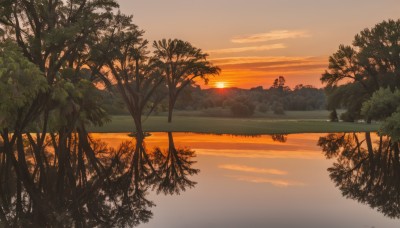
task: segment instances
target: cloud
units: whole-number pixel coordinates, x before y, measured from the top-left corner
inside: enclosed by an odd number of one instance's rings
[[[212,54],[228,54],[245,52],[264,51],[278,49],[283,49],[287,47],[283,44],[271,44],[269,45],[253,46],[234,48],[218,49],[214,50],[210,50],[206,51],[207,53]]]
[[[298,186],[304,186],[305,184],[301,182],[289,180],[279,179],[275,179],[259,177],[247,176],[237,175],[239,176],[227,176],[233,178],[239,181],[243,181],[248,182],[260,184],[263,183],[271,184],[277,187],[281,187]]]
[[[310,37],[311,36],[308,32],[300,30],[288,31],[290,30],[275,30],[270,32],[264,33],[253,34],[241,36],[237,36],[231,39],[231,42],[236,43],[252,43],[270,41],[287,39],[300,38]]]
[[[306,160],[315,159],[324,159],[323,155],[319,151],[307,150],[273,150],[269,149],[259,150],[261,149],[252,150],[228,149],[195,149],[196,154],[200,155],[211,156],[223,157],[234,158],[252,158],[275,159],[308,159]]]
[[[251,87],[251,85],[257,84],[269,87],[277,76],[282,75],[287,79],[287,84],[292,87],[298,84],[310,84],[319,87],[321,86],[319,80],[321,73],[325,71],[327,64],[327,57],[314,57],[310,56],[298,57],[287,57],[283,56],[269,57],[260,57],[254,56],[252,57],[239,57],[219,58],[209,59],[217,66],[221,67],[222,73],[220,77],[234,85],[242,88]]]
[[[286,171],[274,169],[268,169],[252,167],[243,165],[228,164],[218,165],[219,168],[228,170],[244,172],[257,173],[267,174],[278,175],[286,175],[287,173]]]

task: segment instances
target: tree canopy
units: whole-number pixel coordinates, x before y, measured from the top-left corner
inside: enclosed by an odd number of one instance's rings
[[[328,68],[321,78],[321,82],[325,84],[329,90],[328,96],[334,96],[337,100],[334,105],[332,102],[331,109],[342,107],[347,108],[347,120],[352,121],[365,117],[361,114],[362,103],[368,100],[373,94],[373,93],[381,88],[388,88],[392,91],[400,87],[400,20],[388,20],[380,23],[370,29],[365,29],[355,36],[352,45],[340,45],[338,51],[329,57],[329,64]],[[342,90],[340,94],[335,91]],[[339,96],[344,93],[348,95]]]

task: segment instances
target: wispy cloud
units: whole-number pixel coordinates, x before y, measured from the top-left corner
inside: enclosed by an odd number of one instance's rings
[[[270,41],[287,39],[300,38],[310,37],[311,36],[307,31],[297,30],[289,31],[291,30],[276,30],[265,33],[262,33],[246,35],[242,36],[237,36],[231,39],[231,42],[236,43],[252,43]]]
[[[237,175],[239,176],[228,176],[235,179],[239,181],[251,182],[252,183],[260,184],[264,183],[271,184],[274,186],[279,187],[300,186],[304,186],[305,184],[301,182],[289,180],[279,179],[275,179],[259,177],[247,176]]]
[[[219,168],[229,170],[242,172],[259,173],[265,174],[280,175],[286,175],[287,173],[286,171],[274,169],[268,169],[253,167],[242,165],[228,164],[218,165]]]
[[[279,44],[281,43],[277,44],[274,44],[257,46],[253,46],[234,48],[219,49],[211,50],[207,50],[206,52],[210,54],[228,54],[245,52],[264,51],[278,49],[283,49],[287,47],[283,44]]]
[[[254,158],[277,159],[324,159],[323,155],[319,151],[307,150],[270,150],[272,149],[264,150],[254,150],[222,149],[216,150],[214,149],[196,149],[196,154],[200,155],[213,156],[221,157],[240,158]]]

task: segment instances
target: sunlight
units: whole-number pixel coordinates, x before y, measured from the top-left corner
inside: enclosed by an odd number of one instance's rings
[[[216,88],[225,88],[225,82],[217,82],[216,84]]]

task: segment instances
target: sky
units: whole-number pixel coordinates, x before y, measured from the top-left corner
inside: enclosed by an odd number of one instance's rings
[[[384,20],[400,18],[400,0],[204,0],[200,1],[176,0],[119,0],[122,12],[126,14],[132,14],[134,23],[147,32],[144,37],[150,41],[166,38],[176,38],[188,41],[194,46],[201,49],[209,54],[209,60],[222,69],[221,75],[212,78],[206,87],[215,87],[224,83],[226,87],[252,88],[258,86],[269,88],[277,77],[281,75],[285,77],[287,86],[293,87],[298,84],[311,85],[318,87],[323,87],[319,79],[322,73],[327,69],[329,56],[337,50],[340,44],[349,45],[357,33],[366,28],[370,28]]]

